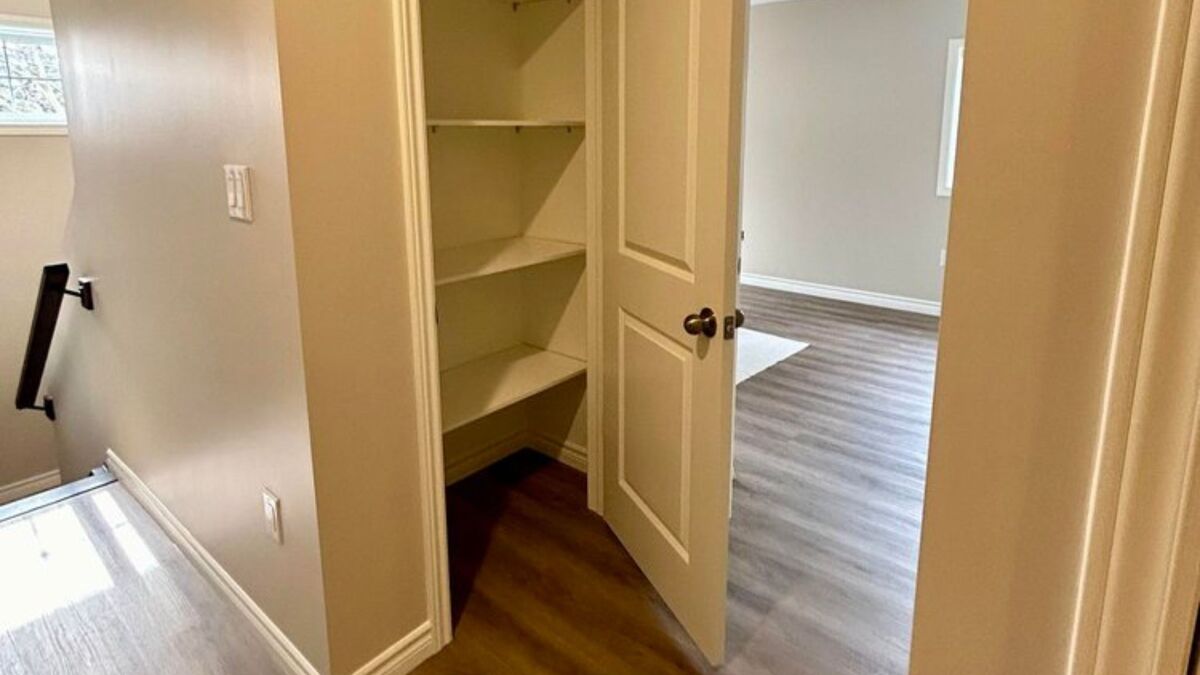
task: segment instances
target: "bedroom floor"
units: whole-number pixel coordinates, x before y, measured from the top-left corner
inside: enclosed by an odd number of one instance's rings
[[[738,386],[735,449],[736,472],[729,580],[729,629],[726,672],[813,675],[903,675],[907,670],[939,320],[931,317],[744,286],[741,301],[751,329],[812,344],[808,348]]]

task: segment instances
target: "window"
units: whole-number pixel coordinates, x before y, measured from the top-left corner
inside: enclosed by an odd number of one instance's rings
[[[65,99],[54,35],[49,24],[30,20],[8,20],[0,16],[0,133],[61,133],[65,131],[66,121]]]
[[[951,39],[949,45],[946,73],[946,80],[942,127],[940,157],[936,192],[938,196],[950,196],[952,192],[956,161],[963,75],[964,47],[964,39]]]

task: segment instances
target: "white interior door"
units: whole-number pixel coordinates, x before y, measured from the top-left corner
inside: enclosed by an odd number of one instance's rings
[[[738,199],[746,0],[603,0],[602,9],[603,314],[604,330],[604,511],[607,521],[707,657],[716,664],[723,660],[735,342],[724,328],[735,309]],[[689,314],[693,332],[684,328]]]

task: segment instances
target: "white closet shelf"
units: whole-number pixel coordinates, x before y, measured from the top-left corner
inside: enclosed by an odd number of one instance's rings
[[[567,258],[584,255],[586,250],[584,245],[529,237],[517,237],[487,241],[435,251],[435,281],[438,286],[470,279],[502,273]]]
[[[441,378],[443,417],[443,431],[448,432],[565,382],[585,372],[588,366],[585,361],[526,345],[521,345],[442,371]]]
[[[584,120],[578,119],[475,119],[439,118],[427,120],[427,126],[432,128],[441,127],[471,127],[502,128],[547,127],[565,127],[569,128],[576,127],[581,128],[585,126]]]

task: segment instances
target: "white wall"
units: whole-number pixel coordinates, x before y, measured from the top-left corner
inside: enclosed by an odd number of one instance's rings
[[[62,260],[62,239],[72,191],[71,157],[67,138],[62,136],[27,137],[0,135],[0,487],[58,468],[53,424],[38,412],[17,412],[13,405],[38,287],[42,264]],[[50,13],[46,0],[0,0],[0,14],[48,17]]]
[[[946,240],[950,199],[935,196],[940,141],[947,41],[963,35],[966,0],[804,0],[763,4],[751,9],[743,222],[745,233],[743,272],[933,301],[940,299],[941,279],[940,254]]]

